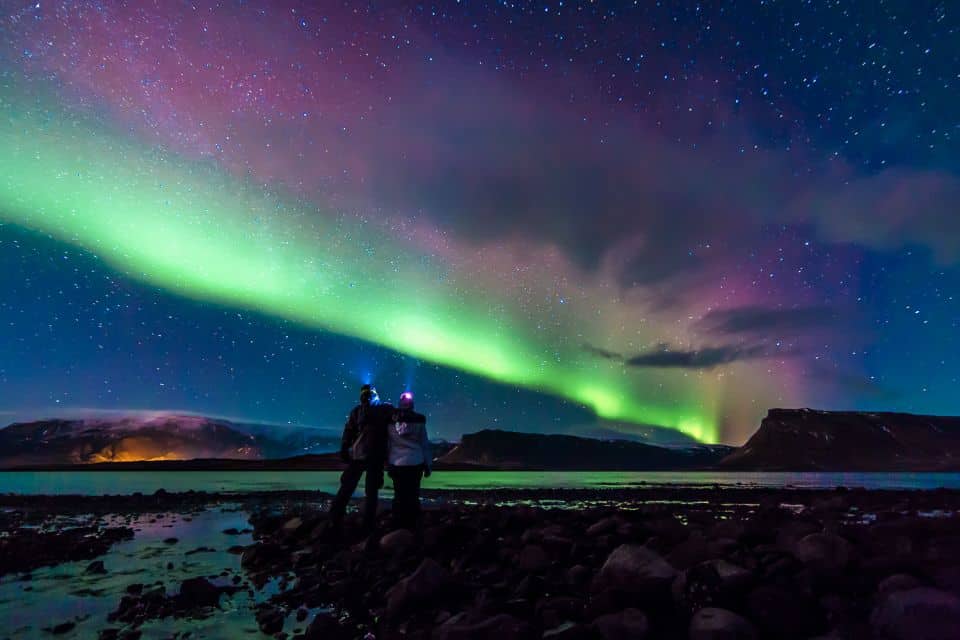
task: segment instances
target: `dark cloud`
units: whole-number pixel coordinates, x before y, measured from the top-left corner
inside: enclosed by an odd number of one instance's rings
[[[714,310],[705,315],[699,324],[703,328],[716,334],[768,334],[772,332],[801,332],[807,329],[832,325],[837,319],[837,310],[827,306],[813,306],[781,309],[756,306],[745,306],[735,308]]]
[[[698,350],[673,350],[667,344],[662,344],[656,349],[639,354],[626,360],[626,364],[636,367],[706,369],[738,361],[762,358],[769,355],[767,348],[762,345],[725,345],[713,347],[708,347]]]
[[[618,360],[623,360],[623,355],[619,353],[607,350],[588,344],[584,344],[583,349],[587,352],[605,359]]]

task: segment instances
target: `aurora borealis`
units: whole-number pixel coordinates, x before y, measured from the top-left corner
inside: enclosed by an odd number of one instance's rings
[[[0,2],[0,251],[4,273],[0,349],[13,356],[0,366],[0,417],[82,409],[173,409],[275,422],[337,426],[360,381],[372,378],[388,397],[411,385],[445,437],[490,426],[536,431],[610,432],[740,443],[772,405],[958,413],[953,392],[960,365],[945,355],[957,350],[960,241],[957,104],[959,19],[947,4],[902,12],[861,7],[849,38],[850,9],[826,3],[796,7],[708,4],[678,8],[575,4],[323,5],[295,2],[160,3]]]

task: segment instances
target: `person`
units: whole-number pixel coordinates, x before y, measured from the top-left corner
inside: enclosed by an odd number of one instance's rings
[[[378,502],[378,493],[383,484],[384,465],[386,457],[387,436],[386,429],[393,410],[392,405],[380,402],[376,389],[372,385],[364,384],[360,391],[360,403],[352,409],[345,424],[341,440],[340,457],[347,465],[340,478],[340,487],[330,506],[330,514],[335,527],[339,527],[345,514],[346,507],[362,476],[366,474],[364,489],[363,527],[366,534],[375,531]]]
[[[392,413],[388,428],[388,472],[394,483],[394,494],[392,520],[396,528],[416,529],[420,509],[420,499],[419,495],[422,477],[431,475],[432,458],[426,427],[426,416],[415,411],[413,394],[407,391],[400,396],[398,407]]]

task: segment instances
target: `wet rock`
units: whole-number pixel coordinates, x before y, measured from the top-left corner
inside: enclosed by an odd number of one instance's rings
[[[646,616],[643,611],[633,608],[628,608],[616,613],[606,614],[595,619],[591,625],[598,635],[605,640],[641,640],[646,637],[649,630],[649,624]]]
[[[719,608],[704,608],[695,613],[690,623],[688,636],[690,640],[752,640],[756,637],[756,633],[752,625],[742,617],[728,610]]]
[[[328,613],[318,613],[305,631],[303,636],[303,640],[347,640],[355,636],[340,625],[336,617]]]
[[[90,575],[102,575],[107,573],[107,571],[102,560],[98,560],[90,563],[85,569],[84,573]]]
[[[379,544],[381,549],[388,554],[392,554],[401,553],[413,547],[415,543],[415,536],[409,529],[397,529],[381,537]]]
[[[529,626],[516,618],[507,614],[498,614],[480,621],[472,621],[464,614],[459,614],[438,627],[432,633],[431,640],[488,640],[492,638],[499,640],[519,640],[526,637],[529,632]]]
[[[846,568],[850,562],[852,551],[850,543],[845,539],[838,535],[822,533],[813,533],[802,538],[794,545],[793,552],[797,559],[818,571],[829,573],[835,573]]]
[[[609,555],[601,568],[595,583],[595,588],[615,588],[631,591],[645,591],[651,588],[668,585],[676,575],[675,569],[656,552],[644,546],[627,544],[618,547]]]
[[[182,609],[189,609],[207,607],[214,607],[218,606],[220,597],[223,592],[223,588],[217,587],[204,577],[195,577],[184,580],[181,584],[178,596],[178,607]]]
[[[212,548],[204,546],[201,546],[186,552],[185,555],[190,556],[199,553],[204,553],[215,552],[216,550]]]
[[[450,573],[431,558],[425,558],[413,573],[395,584],[387,593],[387,614],[391,619],[406,609],[428,601],[450,582]]]
[[[887,594],[874,609],[870,618],[870,624],[876,636],[885,640],[945,640],[957,638],[957,632],[960,627],[960,598],[943,591],[927,587],[920,587],[915,589],[900,590]]]
[[[549,567],[550,560],[547,554],[541,546],[532,544],[524,547],[517,556],[516,561],[517,567],[522,571],[529,573],[541,573]]]
[[[285,612],[278,607],[268,605],[258,609],[255,616],[258,626],[263,633],[272,635],[281,631],[283,627],[285,618]]]
[[[49,632],[54,635],[61,635],[69,632],[73,630],[76,626],[75,622],[68,621],[59,624],[49,629]]]

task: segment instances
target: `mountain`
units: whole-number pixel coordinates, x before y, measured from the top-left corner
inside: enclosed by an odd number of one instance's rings
[[[679,470],[712,467],[733,450],[733,447],[705,445],[667,448],[624,440],[600,440],[567,435],[546,435],[496,430],[484,430],[473,434],[465,434],[459,444],[437,460],[438,465],[462,468],[472,467],[525,470]]]
[[[771,409],[758,430],[743,446],[722,460],[720,467],[726,470],[854,471],[960,471],[960,417],[929,416],[900,413],[834,412],[806,409]]]
[[[118,417],[49,420],[12,424],[0,430],[0,467],[175,460],[207,458],[249,460],[284,457],[335,450],[339,443],[339,434],[319,429],[235,423],[225,420],[199,416],[161,413],[149,414],[145,413]]]

